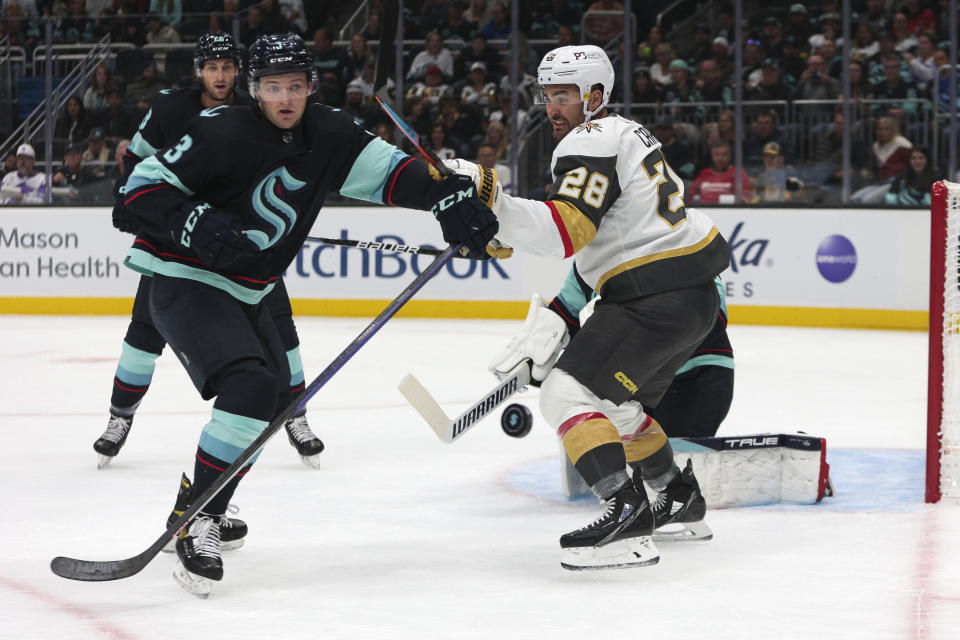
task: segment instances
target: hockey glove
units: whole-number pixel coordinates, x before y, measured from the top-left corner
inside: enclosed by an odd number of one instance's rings
[[[122,232],[135,234],[139,233],[140,226],[133,215],[122,202],[116,202],[112,212],[112,223],[115,228]]]
[[[477,258],[487,258],[486,246],[494,237],[499,227],[496,217],[489,208],[477,198],[477,191],[473,182],[468,176],[454,175],[434,185],[429,198],[435,203],[431,210],[441,225],[444,240],[452,244],[462,243],[468,250],[471,256]]]
[[[114,227],[122,232],[131,233],[135,234],[139,233],[139,224],[134,217],[131,211],[125,207],[124,192],[124,183],[118,179],[114,185],[115,204],[112,213],[112,222]]]
[[[212,208],[208,203],[190,203],[174,222],[171,232],[174,241],[183,247],[190,248],[199,259],[209,266],[218,269],[226,268],[238,258],[255,254],[260,249],[244,233],[242,225],[237,217],[224,211]]]
[[[466,176],[473,180],[477,189],[478,197],[497,215],[502,194],[502,186],[498,179],[497,171],[469,161],[456,159],[442,161],[446,166],[456,174]]]
[[[529,310],[520,331],[501,352],[496,355],[488,366],[489,370],[501,380],[522,361],[529,361],[531,368],[531,384],[538,386],[547,376],[553,367],[562,350],[569,341],[566,323],[558,314],[548,308],[539,294],[533,294]]]

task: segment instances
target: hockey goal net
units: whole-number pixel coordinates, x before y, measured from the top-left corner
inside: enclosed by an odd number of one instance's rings
[[[932,187],[929,331],[929,357],[927,442],[926,502],[938,502],[941,497],[960,498],[960,245],[960,184],[938,181]]]

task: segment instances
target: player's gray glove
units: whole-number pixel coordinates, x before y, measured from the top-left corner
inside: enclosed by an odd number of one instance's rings
[[[226,268],[241,257],[256,254],[259,250],[258,246],[246,237],[239,219],[234,215],[214,208],[206,203],[191,203],[175,220],[170,232],[174,241],[183,247],[191,249],[198,258],[207,265],[217,269]]]
[[[435,184],[429,196],[435,203],[430,209],[441,225],[444,240],[452,244],[463,244],[474,258],[487,258],[486,246],[494,237],[499,227],[496,217],[492,212],[477,196],[477,191],[472,179],[463,175],[453,175]]]

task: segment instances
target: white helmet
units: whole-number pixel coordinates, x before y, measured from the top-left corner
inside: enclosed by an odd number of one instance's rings
[[[594,45],[571,45],[553,49],[544,56],[538,68],[538,81],[540,88],[537,98],[537,103],[544,104],[548,102],[542,88],[549,85],[574,84],[578,86],[583,104],[583,112],[587,122],[609,103],[614,83],[614,69],[604,50]],[[603,85],[603,99],[598,108],[592,111],[588,110],[588,105],[591,87],[597,84]]]

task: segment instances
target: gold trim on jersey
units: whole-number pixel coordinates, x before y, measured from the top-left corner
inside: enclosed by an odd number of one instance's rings
[[[587,215],[574,205],[564,200],[550,200],[554,205],[567,233],[572,245],[572,253],[576,253],[593,240],[597,233],[597,228]]]
[[[710,244],[719,233],[716,227],[712,227],[710,231],[703,239],[692,245],[687,246],[638,257],[623,263],[605,273],[598,281],[595,290],[603,296],[603,288],[607,281],[613,277],[631,269],[657,261],[675,257],[693,254],[701,250]]]
[[[562,441],[563,447],[574,466],[580,458],[589,451],[606,444],[620,442],[620,436],[612,422],[605,418],[595,418],[577,424],[564,435]]]

